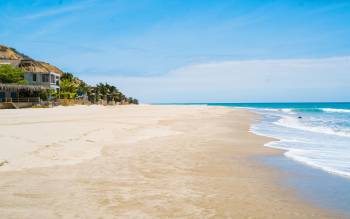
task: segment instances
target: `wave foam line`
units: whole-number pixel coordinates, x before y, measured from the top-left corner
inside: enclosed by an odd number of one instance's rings
[[[333,135],[335,135],[343,137],[350,137],[350,131],[340,131],[332,129],[332,128],[320,126],[308,126],[303,124],[296,119],[291,117],[285,116],[284,115],[281,119],[276,122],[274,122],[274,124],[285,127],[290,128],[313,132],[318,133]]]
[[[321,109],[325,112],[336,113],[350,113],[350,109],[341,109],[327,108],[323,108]]]
[[[299,155],[302,151],[303,150],[297,149],[293,149],[280,146],[281,142],[285,142],[286,141],[281,139],[277,141],[272,141],[265,144],[264,145],[264,146],[276,149],[284,150],[285,152],[283,153],[286,157],[295,161],[299,163],[301,163],[310,167],[322,170],[331,174],[335,174],[336,175],[345,177],[350,178],[350,172],[342,171],[331,167],[325,166],[313,161],[305,156]],[[270,137],[276,138],[276,137],[265,134],[258,132],[251,128],[249,131],[253,133],[261,136]]]
[[[291,159],[299,162],[312,167],[325,171],[329,173],[350,178],[350,172],[348,172],[336,169],[328,166],[322,165],[307,158],[307,157],[300,155],[298,155],[299,150],[289,150],[283,154],[285,155],[285,156]]]

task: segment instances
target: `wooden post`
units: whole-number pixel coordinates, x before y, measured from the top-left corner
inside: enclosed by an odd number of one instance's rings
[[[17,102],[19,102],[19,92],[20,90],[18,88],[16,94],[17,92]]]

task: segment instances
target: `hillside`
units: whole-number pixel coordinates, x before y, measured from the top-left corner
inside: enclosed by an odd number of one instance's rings
[[[10,63],[15,65],[25,71],[36,72],[54,72],[58,73],[62,75],[64,72],[57,67],[48,63],[40,61],[35,60],[26,55],[23,54],[19,52],[15,49],[2,45],[0,45],[0,64],[3,63]]]
[[[24,59],[24,56],[21,54],[20,54],[15,50],[5,46],[1,45],[0,46],[0,59],[7,60],[19,60]]]

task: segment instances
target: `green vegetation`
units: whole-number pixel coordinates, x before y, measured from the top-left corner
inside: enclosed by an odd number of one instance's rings
[[[60,95],[60,99],[74,99],[87,98],[91,103],[96,103],[100,101],[104,101],[117,103],[126,104],[124,103],[134,104],[138,104],[138,100],[130,97],[127,97],[114,86],[112,85],[100,83],[95,86],[90,86],[86,83],[72,74],[70,73],[66,73],[61,77],[60,88],[61,88]]]
[[[0,83],[12,83],[21,84],[25,84],[28,82],[24,80],[24,73],[21,69],[13,67],[12,65],[2,64],[4,65],[0,65]]]
[[[61,90],[60,93],[60,98],[63,99],[72,99],[77,98],[78,94],[79,85],[80,80],[77,78],[72,75],[74,74],[69,73],[65,73],[61,78],[60,86]]]

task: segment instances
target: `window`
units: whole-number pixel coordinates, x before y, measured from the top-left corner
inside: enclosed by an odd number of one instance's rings
[[[55,83],[55,76],[54,75],[50,75],[50,81],[51,83]]]
[[[47,74],[42,74],[42,82],[49,82],[49,75]]]
[[[33,76],[32,80],[35,81],[37,81],[37,75],[35,74],[31,75]]]

